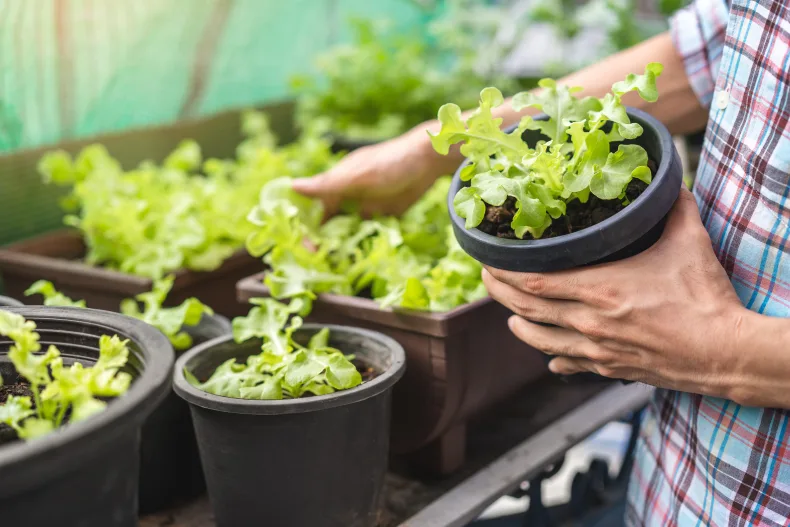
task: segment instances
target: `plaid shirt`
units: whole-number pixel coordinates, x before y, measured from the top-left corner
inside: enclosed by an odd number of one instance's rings
[[[693,88],[702,103],[711,109],[694,191],[715,250],[745,307],[769,316],[790,317],[790,124],[790,2],[783,0],[697,0],[673,18],[671,32]],[[731,401],[660,389],[647,412],[630,485],[626,521],[628,525],[671,526],[790,526],[790,411],[744,407]],[[776,343],[787,351],[788,343]]]

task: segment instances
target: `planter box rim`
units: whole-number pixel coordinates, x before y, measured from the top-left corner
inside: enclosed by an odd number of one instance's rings
[[[72,284],[78,282],[83,288],[104,291],[104,282],[111,281],[119,286],[118,291],[131,296],[151,290],[153,279],[117,270],[89,264],[81,260],[70,260],[53,256],[27,252],[31,247],[48,241],[65,239],[70,241],[82,243],[83,237],[77,229],[63,228],[0,247],[0,274],[6,269],[12,269],[17,273],[39,277],[45,275],[52,276],[52,272],[59,272],[60,276],[52,280]],[[249,258],[245,249],[242,247],[233,252],[218,268],[211,271],[198,271],[181,268],[168,273],[174,275],[174,290],[193,282],[218,271],[235,267],[239,261]]]
[[[446,337],[453,333],[450,323],[461,317],[470,316],[476,309],[495,303],[491,297],[486,297],[454,308],[444,312],[436,312],[402,309],[383,308],[372,299],[331,293],[318,294],[315,302],[330,305],[339,305],[364,312],[375,312],[391,318],[400,322],[394,326],[404,329],[437,337]],[[237,297],[240,302],[244,302],[255,296],[269,296],[269,290],[263,282],[266,270],[239,281],[237,285]],[[427,326],[419,330],[409,326],[417,320],[430,323],[420,325]],[[377,320],[380,324],[385,322]]]

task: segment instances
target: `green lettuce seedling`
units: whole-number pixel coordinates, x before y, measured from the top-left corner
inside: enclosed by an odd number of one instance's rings
[[[510,198],[515,200],[515,212],[510,225],[518,239],[528,235],[538,239],[554,220],[566,214],[567,204],[576,199],[585,203],[591,194],[602,200],[625,199],[625,189],[634,178],[649,184],[651,180],[647,152],[639,145],[617,143],[638,138],[644,132],[639,124],[631,122],[620,97],[634,90],[647,102],[657,100],[656,77],[662,73],[662,64],[650,63],[642,75],[631,74],[623,81],[614,84],[611,92],[601,99],[591,97],[579,98],[575,95],[582,88],[569,88],[549,79],[540,80],[541,91],[520,93],[513,97],[512,106],[517,111],[530,107],[542,110],[549,118],[540,122],[524,116],[514,131],[507,133],[501,129],[502,119],[493,117],[492,110],[505,102],[501,92],[493,87],[481,91],[479,107],[465,121],[457,104],[446,104],[439,109],[440,132],[430,135],[435,151],[446,156],[453,144],[461,143],[461,152],[470,162],[460,176],[471,184],[461,189],[454,198],[454,210],[464,219],[467,228],[474,228],[482,223],[488,206],[500,207]],[[546,139],[531,147],[522,140],[522,134],[529,129],[540,131]]]
[[[155,327],[168,337],[173,346],[177,350],[185,350],[192,346],[192,337],[182,328],[198,326],[203,315],[213,315],[214,313],[212,309],[195,298],[189,298],[177,307],[162,307],[175,281],[173,276],[169,276],[155,282],[152,291],[139,294],[133,299],[126,299],[122,301],[120,308],[122,314],[141,320]],[[143,308],[141,312],[138,302],[143,303]]]
[[[236,398],[263,400],[272,400],[301,397],[307,394],[322,395],[352,388],[362,383],[362,377],[349,358],[340,351],[329,346],[329,332],[326,328],[313,336],[307,346],[302,346],[291,337],[302,324],[301,314],[309,310],[310,305],[300,298],[285,304],[271,298],[252,299],[254,306],[246,317],[239,317],[233,320],[234,341],[241,343],[253,338],[260,338],[262,342],[260,354],[250,356],[244,364],[237,363],[235,359],[230,359],[220,365],[205,382],[201,382],[185,369],[186,378],[198,388],[212,394]]]
[[[48,434],[62,425],[67,417],[69,422],[81,421],[103,410],[107,403],[100,398],[121,397],[128,389],[132,379],[130,375],[120,370],[128,360],[128,341],[104,335],[99,338],[99,360],[91,367],[86,367],[77,362],[66,368],[57,348],[51,345],[44,353],[38,353],[41,348],[35,323],[24,319],[21,315],[0,310],[0,334],[13,340],[8,356],[19,375],[29,383],[33,398],[25,396],[9,396],[0,407],[0,422],[13,428],[21,439],[33,439]]]
[[[174,277],[169,276],[154,282],[152,291],[137,295],[134,299],[126,299],[122,301],[120,309],[123,314],[143,321],[155,327],[168,337],[176,350],[185,350],[192,346],[192,337],[182,329],[198,325],[204,314],[213,315],[213,310],[195,298],[189,298],[177,307],[167,308],[163,305],[173,285]],[[75,301],[57,291],[52,283],[44,280],[39,280],[30,286],[25,293],[28,297],[37,293],[45,296],[44,305],[86,308],[84,300]],[[143,305],[142,311],[139,302]]]
[[[401,218],[389,217],[364,219],[357,213],[340,214],[321,225],[322,209],[319,201],[306,198],[291,190],[289,177],[274,180],[263,187],[258,204],[248,216],[254,228],[247,241],[248,251],[254,256],[262,256],[269,269],[265,280],[273,297],[281,299],[302,297],[329,292],[344,295],[369,294],[384,307],[399,307],[417,310],[444,311],[484,297],[486,293],[481,280],[481,266],[459,248],[450,228],[446,200],[450,179],[444,176],[415,204]]]
[[[328,142],[312,132],[306,132],[294,143],[279,147],[265,115],[255,112],[243,114],[242,129],[247,138],[238,146],[236,160],[204,159],[199,144],[185,139],[160,165],[147,160],[132,170],[124,170],[102,145],[92,145],[85,148],[73,159],[66,151],[51,151],[40,160],[38,168],[46,182],[69,188],[70,192],[62,203],[67,213],[65,223],[78,229],[82,235],[87,249],[85,263],[155,279],[159,279],[181,268],[199,271],[215,270],[235,251],[242,248],[253,226],[246,220],[247,213],[257,201],[257,193],[266,182],[284,175],[299,177],[320,172],[332,165],[339,156],[332,153]]]
[[[318,56],[315,62],[316,77],[300,75],[291,79],[291,85],[298,96],[296,100],[296,122],[302,129],[323,126],[336,134],[355,140],[380,140],[396,136],[431,118],[442,103],[450,99],[474,104],[477,94],[476,86],[494,84],[511,93],[515,92],[518,84],[512,77],[502,73],[498,67],[518,42],[516,37],[503,38],[502,26],[505,19],[513,35],[520,35],[528,23],[525,15],[513,16],[513,9],[499,3],[474,0],[453,0],[438,3],[427,27],[428,37],[397,31],[387,20],[371,20],[355,18],[350,20],[351,42],[334,46]]]
[[[44,296],[44,306],[63,307],[72,307],[85,308],[86,304],[84,300],[75,301],[55,289],[55,285],[50,282],[45,280],[38,280],[29,287],[24,294],[29,297],[38,294]]]

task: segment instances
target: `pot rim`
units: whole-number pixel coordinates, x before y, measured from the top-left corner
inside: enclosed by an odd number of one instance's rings
[[[133,341],[140,349],[138,358],[142,366],[138,376],[124,395],[110,402],[103,411],[81,422],[69,424],[39,439],[0,446],[0,470],[7,474],[14,468],[23,470],[25,464],[44,454],[51,460],[57,460],[58,468],[50,467],[51,478],[57,477],[62,468],[84,462],[74,447],[81,444],[84,450],[103,442],[100,438],[105,435],[107,440],[117,435],[119,428],[127,429],[133,425],[128,416],[139,409],[138,426],[165,396],[170,388],[169,375],[175,357],[169,341],[161,332],[144,322],[117,313],[85,308],[31,306],[19,308],[1,308],[21,315],[38,323],[43,320],[66,321],[78,324],[83,323],[106,327],[110,333],[114,332]]]
[[[448,207],[452,222],[457,229],[461,229],[471,238],[484,246],[503,248],[514,248],[555,249],[562,251],[565,244],[582,242],[599,243],[599,231],[605,230],[617,222],[628,221],[629,216],[633,216],[641,204],[651,200],[651,196],[658,192],[658,188],[670,175],[670,169],[674,144],[667,128],[656,119],[644,111],[630,107],[626,107],[629,117],[634,117],[648,125],[656,132],[661,143],[661,158],[651,183],[630,205],[602,222],[595,224],[596,229],[589,228],[551,238],[531,240],[499,238],[485,233],[478,228],[466,229],[465,220],[456,213],[453,203],[456,193],[469,183],[460,180],[460,171],[470,163],[467,157],[455,172],[448,194]],[[634,240],[622,240],[622,247],[613,247],[612,253]],[[533,120],[547,120],[546,114],[539,114]],[[516,128],[512,125],[511,130]]]
[[[25,305],[21,302],[11,297],[0,295],[0,309],[11,307],[22,307]]]
[[[324,328],[330,329],[330,333],[343,332],[356,334],[377,341],[390,350],[392,361],[390,367],[370,381],[348,390],[338,391],[331,394],[304,398],[276,400],[258,400],[240,399],[216,395],[200,390],[189,383],[184,375],[185,366],[190,359],[202,353],[210,353],[212,347],[234,341],[232,336],[218,337],[192,348],[177,359],[173,374],[173,387],[177,395],[192,405],[207,409],[225,413],[255,415],[276,415],[311,412],[348,405],[368,399],[388,390],[403,376],[405,369],[405,351],[397,341],[381,333],[356,327],[328,324],[303,324],[298,331],[311,331],[316,332]]]
[[[216,313],[210,314],[204,313],[198,323],[193,326],[182,326],[180,329],[181,332],[185,332],[190,334],[200,328],[204,328],[211,327],[212,330],[216,330],[222,332],[216,336],[224,336],[232,333],[232,322],[225,316],[215,312]],[[177,354],[183,353],[176,350]]]

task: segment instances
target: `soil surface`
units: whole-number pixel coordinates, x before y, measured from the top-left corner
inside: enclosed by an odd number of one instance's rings
[[[586,203],[575,200],[567,204],[566,215],[555,219],[542,235],[541,239],[554,237],[572,233],[602,222],[622,210],[624,206],[619,199],[603,200],[591,195]],[[516,239],[516,235],[510,225],[516,211],[514,198],[509,197],[502,206],[494,206],[486,204],[486,211],[485,216],[478,228],[487,234],[501,238]],[[630,202],[635,200],[648,186],[641,181],[633,179],[626,188],[626,196]],[[655,174],[655,164],[651,161],[648,165]],[[528,232],[523,239],[534,239]]]
[[[370,381],[379,375],[374,368],[367,365],[364,362],[355,360],[353,363],[356,368],[360,373],[362,377],[362,382],[365,383]]]
[[[27,383],[19,382],[14,384],[4,385],[0,386],[0,404],[5,403],[9,396],[26,396],[33,397],[33,393]]]

